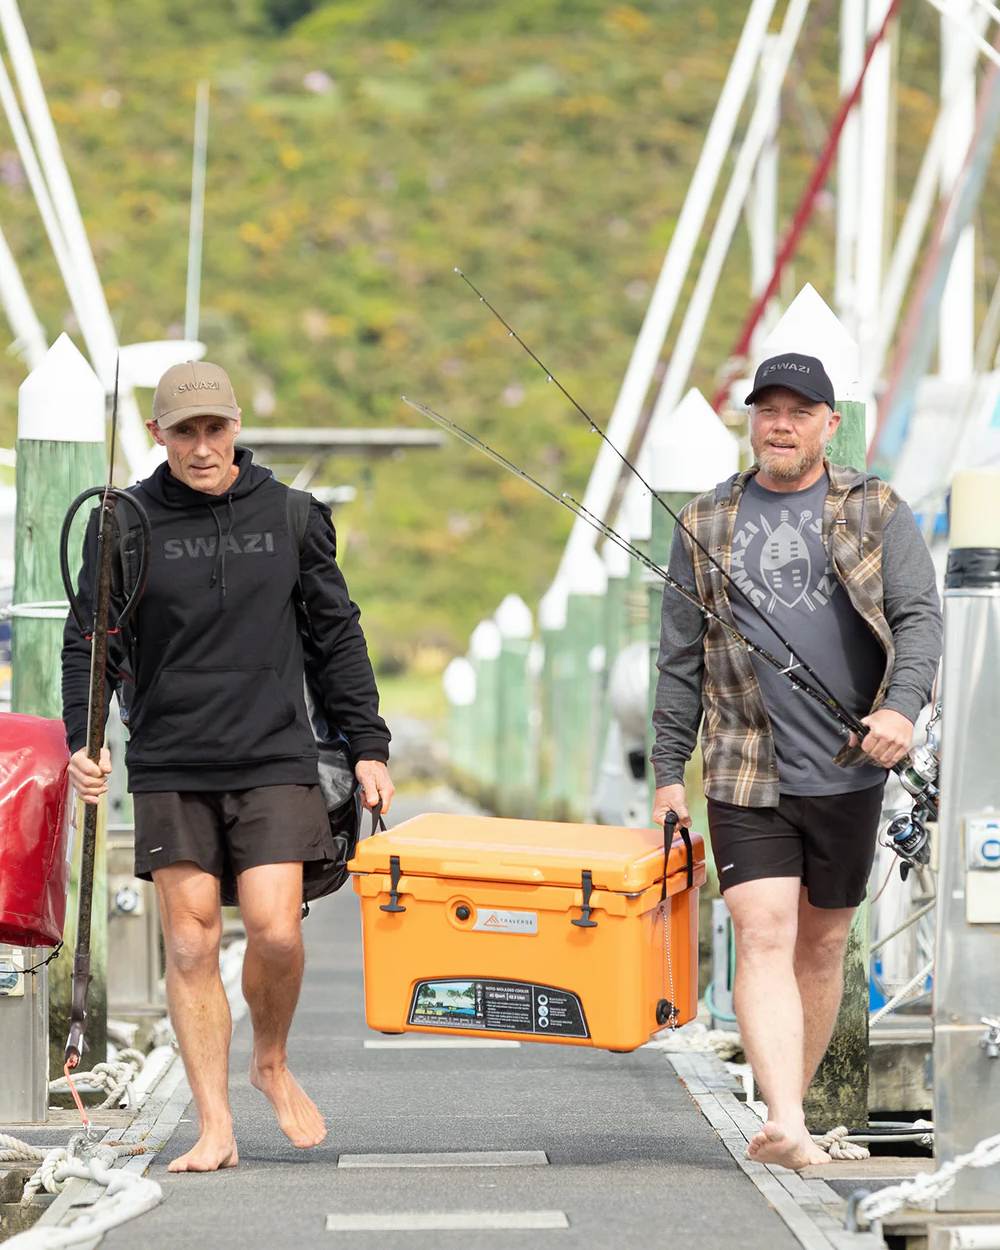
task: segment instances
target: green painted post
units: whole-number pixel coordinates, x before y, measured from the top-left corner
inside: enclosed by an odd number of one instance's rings
[[[492,809],[496,799],[499,737],[499,663],[501,640],[498,628],[492,620],[484,620],[474,629],[470,639],[470,652],[476,679],[472,742],[474,753],[472,773],[478,785],[480,802]]]
[[[857,912],[849,938],[844,967],[844,996],[831,1043],[806,1099],[806,1117],[811,1127],[824,1131],[839,1124],[865,1127],[868,1115],[869,1058],[869,907],[866,900]],[[833,382],[842,421],[828,451],[831,461],[864,470],[866,463],[866,404],[845,396],[858,393],[859,347],[815,290],[808,284],[791,304],[760,349],[761,359],[790,350],[819,356]]]
[[[577,564],[567,571],[566,623],[554,673],[554,717],[555,739],[553,745],[554,774],[553,797],[557,812],[563,819],[580,820],[589,812],[598,758],[598,737],[596,684],[601,678],[592,668],[592,651],[603,643],[606,581],[604,565],[594,549],[583,549]]]
[[[446,668],[443,677],[444,692],[449,705],[448,738],[449,767],[456,783],[462,790],[470,784],[473,770],[473,756],[470,747],[474,731],[474,707],[476,696],[476,674],[472,664],[466,657],[455,657]]]
[[[557,771],[557,677],[563,666],[561,655],[565,645],[566,608],[567,594],[564,582],[556,579],[539,602],[538,619],[542,651],[542,660],[539,678],[538,791],[538,812],[540,816],[550,817],[556,815]]]
[[[533,683],[530,673],[533,622],[530,610],[521,597],[511,594],[503,600],[494,617],[501,636],[501,647],[498,663],[498,711],[497,814],[524,818],[533,812],[535,802],[537,759],[533,741]]]
[[[106,481],[104,389],[89,365],[68,337],[63,334],[20,388],[16,478],[17,498],[15,541],[15,603],[63,602],[65,595],[59,571],[59,535],[66,510],[80,491]],[[61,651],[65,612],[55,617],[26,612],[13,620],[12,710],[61,719]],[[106,836],[103,818],[99,827],[95,870],[86,1066],[106,1060],[107,967]],[[48,1045],[50,1074],[60,1074],[68,1031],[73,947],[75,942],[79,841],[78,837],[64,934],[67,950],[48,967]],[[87,509],[83,509],[72,552],[73,568],[78,566]]]

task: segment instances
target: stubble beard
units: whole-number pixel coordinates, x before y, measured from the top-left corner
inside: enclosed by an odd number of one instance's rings
[[[765,442],[753,448],[759,466],[771,477],[780,481],[794,481],[804,476],[823,459],[823,444],[808,448],[800,447],[798,456],[790,457],[773,453]]]

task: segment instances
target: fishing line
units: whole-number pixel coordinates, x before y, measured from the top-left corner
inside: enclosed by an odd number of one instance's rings
[[[838,703],[830,699],[795,673],[795,665],[786,665],[772,653],[753,641],[709,607],[692,591],[568,493],[559,495],[476,436],[424,404],[402,395],[403,402],[467,444],[477,450],[556,503],[562,505],[639,562],[705,616],[720,625],[727,634],[759,657],[781,675],[787,677],[796,688],[812,698],[851,733],[863,737],[869,730]]]
[[[639,470],[611,440],[590,414],[562,384],[496,308],[457,265],[453,270],[471,290],[517,343],[544,373],[548,382],[552,383],[587,422],[592,432],[596,433],[689,538],[714,568],[720,572],[728,584],[736,589],[756,615],[789,653],[791,668],[801,667],[831,702],[831,706],[839,707],[845,716],[850,716],[830,689],[808,663],[800,658],[783,635],[743,588],[711,553],[681,518],[652,487]],[[867,727],[861,726],[862,737],[868,733]]]

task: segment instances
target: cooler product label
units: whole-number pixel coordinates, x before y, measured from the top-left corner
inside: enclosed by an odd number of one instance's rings
[[[590,1037],[582,1006],[576,994],[551,987],[522,982],[478,979],[427,980],[418,982],[414,990],[408,1021],[411,1025],[471,1030],[585,1038]]]
[[[538,912],[514,911],[492,908],[484,908],[477,911],[475,923],[472,927],[475,931],[513,933],[533,935],[538,933]]]

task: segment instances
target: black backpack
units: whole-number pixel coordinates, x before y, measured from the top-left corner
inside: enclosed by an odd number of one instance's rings
[[[304,916],[309,914],[308,902],[339,890],[348,878],[347,864],[354,855],[362,829],[363,807],[363,788],[356,778],[346,737],[327,720],[317,675],[323,661],[310,626],[308,611],[298,585],[294,601],[303,648],[306,700],[319,755],[318,766],[319,782],[327,808],[330,834],[324,859],[303,863]],[[307,492],[289,488],[287,494],[288,533],[295,541],[295,551],[300,554],[308,520],[312,496]],[[380,804],[372,810],[372,835],[377,828],[385,830]]]

